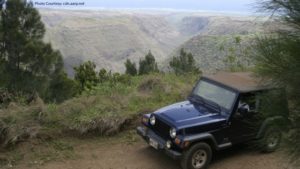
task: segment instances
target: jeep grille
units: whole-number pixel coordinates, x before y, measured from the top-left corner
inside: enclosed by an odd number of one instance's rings
[[[169,139],[170,137],[169,133],[170,129],[170,126],[169,126],[165,123],[159,119],[157,117],[156,122],[157,123],[153,126],[152,127],[153,131],[158,135],[165,139]]]

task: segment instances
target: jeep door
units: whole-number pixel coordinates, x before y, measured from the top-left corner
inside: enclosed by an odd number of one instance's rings
[[[261,122],[258,117],[259,113],[258,113],[257,109],[259,105],[259,100],[255,93],[251,93],[249,94],[241,94],[239,97],[235,107],[236,107],[235,111],[233,113],[231,118],[229,130],[230,140],[233,144],[239,143],[253,139],[256,135],[259,129]],[[241,112],[239,108],[243,106],[244,106],[244,110],[246,110],[248,106],[248,112]]]

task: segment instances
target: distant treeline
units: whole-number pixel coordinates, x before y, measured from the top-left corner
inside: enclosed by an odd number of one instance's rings
[[[89,90],[93,88],[93,86],[107,82],[110,82],[112,86],[118,82],[125,83],[130,83],[130,76],[140,76],[147,75],[153,73],[162,73],[158,68],[157,63],[153,55],[150,50],[144,58],[139,61],[139,67],[133,62],[128,58],[124,64],[126,68],[125,74],[115,73],[110,72],[105,69],[101,69],[98,73],[96,69],[96,64],[90,61],[88,61],[74,68],[75,72],[75,80],[79,83],[81,88],[81,92],[87,89]],[[171,60],[169,64],[172,72],[176,73],[178,75],[189,73],[200,73],[200,69],[196,67],[196,64],[192,54],[191,53],[187,53],[182,49],[179,56],[175,57]]]

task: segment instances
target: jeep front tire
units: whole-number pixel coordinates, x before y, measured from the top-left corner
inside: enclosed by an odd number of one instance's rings
[[[212,151],[210,146],[206,143],[201,142],[194,145],[185,152],[184,152],[183,156],[181,160],[181,167],[184,169],[206,169],[208,166],[212,158]]]

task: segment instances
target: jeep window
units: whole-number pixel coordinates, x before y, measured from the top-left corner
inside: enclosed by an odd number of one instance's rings
[[[194,89],[193,94],[199,96],[204,99],[215,103],[219,105],[221,107],[227,109],[225,110],[230,110],[232,107],[234,103],[237,96],[238,95],[234,92],[221,86],[205,81],[201,80]]]

